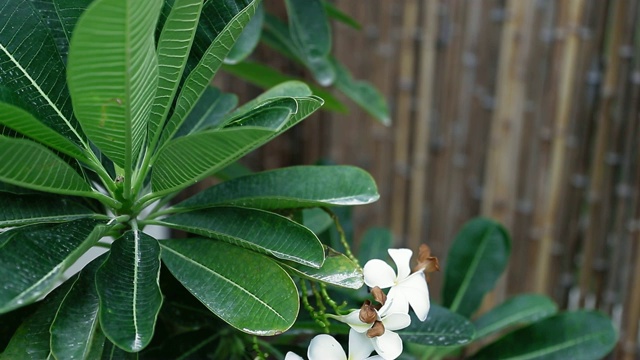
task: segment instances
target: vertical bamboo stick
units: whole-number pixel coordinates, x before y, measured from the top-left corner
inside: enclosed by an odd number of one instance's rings
[[[427,168],[429,149],[429,129],[432,117],[433,92],[434,86],[435,57],[437,49],[438,15],[438,0],[427,0],[423,5],[420,12],[421,24],[422,28],[418,70],[418,78],[416,94],[419,99],[416,114],[415,128],[412,135],[414,143],[411,170],[411,179],[409,203],[409,209],[408,244],[410,248],[417,249],[420,243],[424,242],[423,235],[425,199],[425,191],[428,185]]]
[[[415,57],[415,40],[419,11],[419,0],[407,0],[404,5],[402,37],[399,52],[400,59],[398,77],[398,90],[396,116],[394,117],[395,125],[394,162],[393,192],[391,208],[391,227],[394,235],[399,238],[401,244],[405,242],[405,228],[407,216],[416,216],[412,214],[407,214],[406,207],[408,177],[410,136],[412,115]]]
[[[607,178],[609,173],[605,158],[608,148],[610,138],[612,108],[616,97],[615,90],[618,79],[620,63],[619,50],[625,26],[624,16],[626,15],[626,7],[627,1],[616,1],[611,3],[613,7],[609,29],[611,30],[609,42],[609,47],[606,51],[606,69],[602,86],[600,107],[597,120],[593,159],[590,171],[590,183],[588,195],[588,226],[583,247],[582,261],[579,282],[580,293],[583,298],[590,292],[594,274],[593,270],[595,253],[599,243],[603,241],[606,235],[603,200]]]
[[[538,255],[536,261],[535,290],[542,293],[547,293],[548,287],[549,271],[554,232],[555,228],[554,224],[559,213],[561,194],[565,185],[566,151],[567,134],[571,108],[573,104],[573,96],[572,91],[575,80],[577,57],[580,43],[579,34],[575,31],[580,26],[585,5],[585,0],[572,0],[560,2],[565,14],[563,26],[568,30],[562,46],[562,60],[560,73],[559,96],[554,116],[554,127],[553,131],[551,161],[548,196],[546,200],[538,228],[542,233]]]

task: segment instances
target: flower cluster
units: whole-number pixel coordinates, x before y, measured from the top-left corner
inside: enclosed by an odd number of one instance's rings
[[[350,325],[348,357],[336,339],[326,334],[318,335],[311,340],[307,355],[309,360],[328,359],[344,360],[382,359],[386,360],[398,358],[403,350],[402,340],[395,331],[408,327],[411,322],[409,307],[413,310],[420,322],[426,320],[430,307],[430,303],[427,282],[427,273],[439,270],[438,260],[430,254],[429,246],[423,244],[420,248],[416,265],[412,272],[410,265],[412,251],[408,249],[389,249],[388,253],[396,265],[397,272],[383,260],[375,259],[368,261],[363,268],[364,280],[366,285],[371,288],[371,292],[375,305],[367,299],[360,309],[356,309],[345,315],[329,315],[334,319]],[[303,358],[289,351],[284,360],[298,360]],[[378,355],[370,356],[374,350]],[[383,289],[390,289],[385,295]]]

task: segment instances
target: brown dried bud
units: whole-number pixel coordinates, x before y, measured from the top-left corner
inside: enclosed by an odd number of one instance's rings
[[[370,338],[372,338],[380,336],[384,334],[385,330],[384,326],[382,322],[377,320],[372,327],[368,330],[367,331],[366,335]]]
[[[359,318],[363,323],[372,324],[377,318],[377,312],[376,310],[369,300],[365,300],[365,301],[362,306],[359,313]]]
[[[371,294],[373,295],[375,301],[381,305],[383,306],[385,303],[387,298],[386,294],[382,291],[382,289],[377,286],[376,286],[371,290]]]
[[[413,270],[415,272],[424,271],[427,278],[427,282],[429,279],[429,273],[441,270],[439,267],[438,257],[431,256],[431,251],[428,245],[424,244],[421,244],[419,250],[418,258],[417,263]]]

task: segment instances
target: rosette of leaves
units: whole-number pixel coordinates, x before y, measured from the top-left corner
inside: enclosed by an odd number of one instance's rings
[[[282,83],[238,108],[236,98],[208,85],[259,8],[259,0],[170,0],[23,1],[7,0],[0,9],[0,198],[3,204],[0,210],[0,313],[3,359],[38,359],[115,358],[144,349],[151,343],[164,299],[159,275],[172,275],[190,294],[185,303],[195,299],[207,312],[247,334],[274,335],[290,329],[299,311],[299,295],[292,276],[353,288],[362,286],[362,276],[356,263],[324,246],[310,229],[302,224],[300,209],[372,203],[379,197],[373,179],[361,169],[347,166],[301,166],[248,175],[223,182],[170,207],[170,200],[185,188],[228,167],[234,161],[305,119],[324,103],[305,84],[295,81]],[[144,230],[153,224],[190,232],[193,237],[158,241]],[[64,272],[94,246],[109,249],[69,279]]]

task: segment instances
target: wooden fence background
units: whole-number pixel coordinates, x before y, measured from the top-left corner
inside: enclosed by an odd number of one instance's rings
[[[443,264],[454,235],[465,221],[482,214],[500,220],[510,231],[513,241],[510,269],[494,294],[495,300],[524,291],[550,294],[564,308],[598,308],[612,316],[622,336],[615,358],[626,359],[640,358],[638,326],[640,315],[640,100],[640,0],[335,0],[336,5],[364,25],[361,32],[336,23],[334,38],[335,54],[358,78],[373,82],[388,99],[394,125],[385,128],[353,105],[350,115],[321,113],[249,157],[256,170],[302,163],[310,164],[322,158],[366,168],[378,182],[381,201],[355,210],[356,235],[373,226],[391,227],[396,245],[414,248],[426,241]],[[256,90],[236,82],[226,83],[227,89],[253,96]],[[440,278],[434,275],[431,287],[434,299],[439,299]],[[286,69],[292,65],[286,61],[269,57],[271,63]]]

